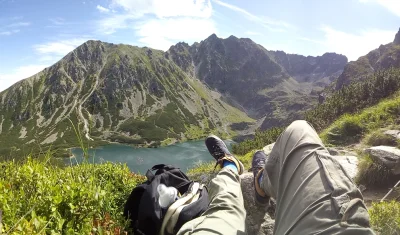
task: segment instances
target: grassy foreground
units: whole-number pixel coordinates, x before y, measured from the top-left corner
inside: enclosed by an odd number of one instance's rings
[[[49,157],[43,160],[28,158],[21,162],[10,161],[6,162],[0,162],[0,209],[2,213],[2,220],[0,224],[0,234],[123,234],[126,229],[126,222],[122,216],[124,204],[133,187],[144,179],[145,177],[131,173],[126,165],[108,163],[98,164],[83,163],[78,165],[66,167],[55,166],[49,163]]]

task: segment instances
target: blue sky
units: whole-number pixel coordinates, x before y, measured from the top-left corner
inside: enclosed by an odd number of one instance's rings
[[[0,0],[0,92],[19,80],[26,78],[55,63],[69,52],[87,40],[94,39],[115,43],[122,43],[165,50],[179,41],[184,41],[190,44],[205,39],[214,32],[223,39],[232,35],[251,38],[269,50],[282,50],[289,53],[318,56],[326,52],[336,52],[346,55],[350,60],[354,60],[382,44],[391,43],[400,26],[400,0],[229,0],[102,0],[98,1],[82,0]]]

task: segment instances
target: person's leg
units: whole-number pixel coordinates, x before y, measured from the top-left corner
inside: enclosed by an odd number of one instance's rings
[[[315,130],[305,121],[294,121],[279,137],[266,161],[264,169],[261,175],[260,186],[266,197],[270,196],[276,199],[276,212],[274,234],[290,234],[374,234],[369,225],[369,216],[361,194],[351,179],[337,160],[332,157],[323,145]]]
[[[199,234],[222,234],[230,235],[245,234],[245,222],[246,212],[244,208],[243,196],[241,190],[239,174],[243,172],[243,166],[228,150],[222,140],[215,136],[211,136],[206,139],[206,145],[210,152],[222,169],[220,171],[214,179],[212,179],[208,187],[210,202],[208,209],[199,217],[184,224],[178,233],[178,235]]]
[[[207,210],[203,214],[202,216],[188,222],[182,226],[178,233],[179,235],[186,234],[226,234],[228,235],[245,234],[245,221],[246,213],[244,207],[243,198],[240,183],[239,175],[231,169],[224,167],[210,183],[208,188],[209,190],[210,204]]]

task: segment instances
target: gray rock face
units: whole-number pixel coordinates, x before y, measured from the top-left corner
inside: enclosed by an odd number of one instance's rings
[[[275,221],[274,218],[275,207],[273,206],[276,205],[272,202],[270,208],[264,208],[259,206],[255,204],[253,178],[253,173],[246,173],[240,176],[245,208],[247,213],[246,222],[246,230],[247,234],[262,235],[272,235]]]
[[[352,179],[353,179],[357,176],[358,172],[358,158],[355,156],[334,156],[335,159],[339,161],[339,162],[343,167]]]
[[[271,143],[273,144],[270,144],[264,147],[263,149],[264,153],[268,156],[271,152],[273,147],[274,147],[275,143]]]
[[[397,139],[400,139],[400,130],[388,130],[383,133],[386,135],[388,135],[393,137]]]
[[[396,148],[397,147],[385,146],[376,146],[374,147],[368,148],[364,150],[364,152],[370,155],[373,161],[384,165],[390,169],[393,173],[397,175],[400,174],[400,149]]]

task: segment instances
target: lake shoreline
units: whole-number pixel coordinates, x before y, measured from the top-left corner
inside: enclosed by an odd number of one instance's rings
[[[139,172],[143,174],[154,165],[159,164],[170,164],[179,167],[184,171],[194,167],[199,163],[209,162],[214,160],[208,151],[203,140],[192,140],[179,143],[175,143],[167,146],[155,148],[138,148],[134,146],[119,144],[113,144],[87,149],[90,157],[90,162],[100,163],[106,161],[127,164],[131,171],[137,173]],[[69,151],[75,156],[71,158],[65,158],[64,161],[67,165],[71,164],[71,160],[76,161],[72,164],[75,164],[83,161],[83,151],[79,148],[73,148]],[[235,142],[228,140],[226,142],[229,147]]]

